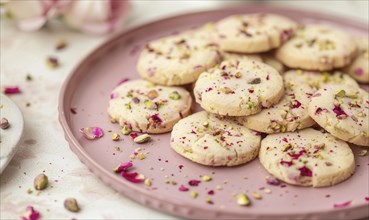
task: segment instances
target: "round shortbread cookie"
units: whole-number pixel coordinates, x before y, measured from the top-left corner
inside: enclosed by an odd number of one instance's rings
[[[321,86],[332,85],[348,85],[354,87],[358,87],[358,84],[350,77],[340,72],[328,73],[305,72],[298,70],[290,70],[283,75],[285,90],[285,94],[280,102],[267,109],[263,109],[260,113],[244,117],[238,117],[238,121],[249,128],[257,131],[272,134],[270,133],[290,132],[309,127],[315,124],[315,121],[308,115],[308,106],[311,97]]]
[[[111,98],[109,103],[108,112],[112,119],[118,122],[122,127],[125,126],[133,131],[139,132],[158,133],[164,133],[172,130],[173,126],[182,118],[190,114],[192,102],[191,94],[183,88],[179,87],[170,87],[155,85],[144,80],[133,80],[124,83],[115,88],[111,94]]]
[[[233,118],[217,115],[203,111],[201,111],[181,120],[175,125],[171,134],[171,147],[179,154],[197,163],[212,166],[234,166],[248,162],[257,157],[261,139],[260,134],[252,131],[237,123]]]
[[[173,85],[182,85],[191,83],[196,81],[199,75],[203,72],[219,63],[221,60],[219,53],[216,49],[216,47],[211,44],[208,39],[204,37],[201,31],[192,31],[159,39],[148,43],[146,47],[142,52],[137,63],[137,68],[141,77],[153,83],[172,86]]]
[[[369,83],[369,41],[367,37],[365,38],[363,37],[356,40],[359,51],[359,54],[351,64],[343,70],[345,72],[349,74],[360,83]]]
[[[338,139],[327,133],[325,133],[310,128],[292,133],[275,134],[269,135],[262,140],[259,155],[259,160],[266,170],[277,178],[287,183],[300,186],[309,186],[318,187],[331,186],[339,183],[349,178],[355,171],[355,162],[353,153],[347,143]]]
[[[201,74],[195,85],[194,92],[196,102],[200,104],[202,108],[209,112],[229,116],[244,116],[259,113],[263,108],[267,108],[277,103],[284,94],[283,80],[279,73],[271,67],[258,61],[252,60],[244,60],[242,61],[223,61],[220,65]]]
[[[291,68],[300,68],[308,70],[319,70],[321,71],[330,70],[343,67],[349,64],[355,56],[357,51],[356,45],[351,37],[346,33],[328,26],[318,25],[309,25],[302,28],[297,31],[294,37],[287,42],[276,51],[276,56],[282,63]]]
[[[311,99],[308,108],[309,115],[322,127],[334,136],[341,139],[358,145],[369,146],[369,94],[365,91],[359,88],[352,88],[354,87],[339,85],[341,86],[330,86],[324,87],[316,92]]]
[[[221,50],[232,52],[249,53],[255,53],[268,51],[279,47],[293,35],[297,25],[296,23],[288,18],[279,15],[269,14],[249,14],[247,15],[233,15],[225,18],[216,23],[214,32],[215,38],[219,45]]]

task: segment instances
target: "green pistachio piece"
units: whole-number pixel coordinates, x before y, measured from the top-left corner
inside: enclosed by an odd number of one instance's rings
[[[241,194],[237,195],[237,203],[241,206],[249,206],[251,203],[247,195],[245,194]]]
[[[80,209],[78,205],[77,200],[74,198],[68,198],[66,199],[65,199],[64,203],[64,207],[69,211],[74,212],[78,212]]]
[[[151,136],[147,134],[143,134],[139,136],[134,139],[134,142],[137,143],[141,144],[144,143],[148,142],[151,138]]]
[[[34,186],[36,190],[42,190],[46,188],[48,184],[48,177],[44,174],[39,174],[39,175],[35,177],[34,182]]]

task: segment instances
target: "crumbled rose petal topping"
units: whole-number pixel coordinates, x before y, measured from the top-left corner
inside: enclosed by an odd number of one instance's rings
[[[355,74],[358,75],[363,75],[364,74],[364,70],[362,68],[359,68],[355,69]]]
[[[301,177],[302,176],[312,177],[312,171],[308,168],[305,166],[304,166],[299,169]]]
[[[348,115],[342,110],[340,106],[335,106],[333,110],[333,111],[336,115],[337,119],[338,118],[348,117]]]
[[[179,187],[179,191],[180,191],[184,192],[189,190],[190,189],[182,185]]]
[[[294,100],[292,103],[292,107],[295,108],[299,108],[301,106],[301,102],[297,101],[299,100]]]

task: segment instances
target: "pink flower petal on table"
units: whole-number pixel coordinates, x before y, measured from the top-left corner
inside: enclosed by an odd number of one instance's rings
[[[364,197],[365,201],[369,202],[369,197],[365,197],[365,199]]]
[[[133,140],[134,139],[139,136],[137,133],[131,133],[130,136]]]
[[[198,184],[202,181],[198,180],[191,180],[187,183],[191,186],[198,186]]]
[[[145,177],[141,174],[136,173],[138,172],[129,172],[125,171],[121,173],[121,176],[125,178],[127,180],[133,183],[140,183],[144,181],[145,179]]]
[[[110,99],[116,99],[118,96],[118,94],[116,93],[111,93],[110,95]]]
[[[184,192],[189,190],[190,189],[182,185],[179,187],[179,191],[180,191]]]
[[[37,211],[31,206],[27,206],[26,211],[22,214],[21,219],[24,220],[38,220],[40,217],[40,213]]]
[[[334,204],[334,208],[340,208],[349,207],[347,206],[351,205],[352,201],[351,200],[340,204]]]
[[[280,184],[280,181],[276,178],[273,176],[269,177],[266,179],[266,182],[270,185],[275,185],[276,186]]]
[[[83,135],[86,138],[90,140],[95,140],[93,139],[101,138],[104,134],[103,130],[99,127],[88,127],[84,128],[81,128],[80,131]]]
[[[131,162],[125,162],[127,163],[123,163],[120,165],[119,166],[117,170],[117,172],[121,172],[126,171],[133,166],[133,163]]]
[[[6,86],[8,87],[4,87],[4,93],[7,94],[17,94],[21,93],[21,91],[18,86]]]

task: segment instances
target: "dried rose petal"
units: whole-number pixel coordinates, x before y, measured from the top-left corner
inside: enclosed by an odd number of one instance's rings
[[[95,140],[93,139],[101,138],[104,134],[103,130],[99,127],[88,127],[84,128],[81,128],[80,131],[83,135],[86,138],[90,140]]]
[[[299,169],[301,177],[302,176],[312,177],[312,171],[308,168],[305,166],[304,166]]]
[[[180,191],[184,192],[189,190],[190,189],[182,185],[179,187],[179,191]]]
[[[369,197],[365,197],[365,199],[364,197],[365,201],[369,202]]]
[[[132,162],[128,162],[124,163],[121,163],[123,164],[119,165],[116,171],[116,172],[120,172],[118,173],[125,171],[127,171],[131,166],[132,168],[133,164]]]
[[[191,186],[198,186],[198,184],[202,181],[198,180],[191,180],[187,183]]]
[[[354,71],[356,75],[363,75],[364,74],[364,70],[361,68],[356,68],[358,69],[354,69],[356,70]]]
[[[269,177],[266,179],[266,180],[269,185],[275,185],[276,186],[280,184],[280,181],[276,178],[273,176]]]
[[[145,177],[141,174],[136,173],[138,172],[129,172],[125,171],[121,173],[121,176],[125,178],[127,180],[134,183],[140,183],[144,181],[145,179]]]
[[[118,96],[118,94],[116,93],[111,93],[110,95],[110,99],[116,99]]]
[[[334,204],[334,208],[341,208],[349,206],[352,202],[351,200],[340,204]]]
[[[295,108],[299,108],[301,106],[301,102],[297,101],[299,100],[295,100],[293,101],[292,102],[292,107]]]
[[[130,136],[133,140],[134,139],[139,136],[137,133],[131,133]]]
[[[307,152],[305,150],[301,150],[299,153],[295,154],[288,153],[289,156],[296,160],[300,158],[298,157],[300,157],[305,153]]]
[[[17,94],[21,93],[21,91],[18,86],[6,86],[8,87],[4,87],[4,94]]]
[[[209,190],[208,193],[208,195],[214,195],[215,194],[214,190]]]
[[[289,167],[293,165],[293,162],[291,161],[285,161],[284,160],[280,161],[280,163],[281,165]]]
[[[162,119],[157,115],[159,114],[155,114],[151,116],[150,115],[150,119],[156,124],[158,124],[162,123]]]
[[[336,117],[340,119],[348,117],[348,115],[342,110],[340,106],[335,106],[333,110],[333,111],[336,115]]]
[[[37,211],[31,206],[27,206],[26,211],[22,214],[21,218],[23,219],[21,220],[38,220],[40,217],[40,213]]]

